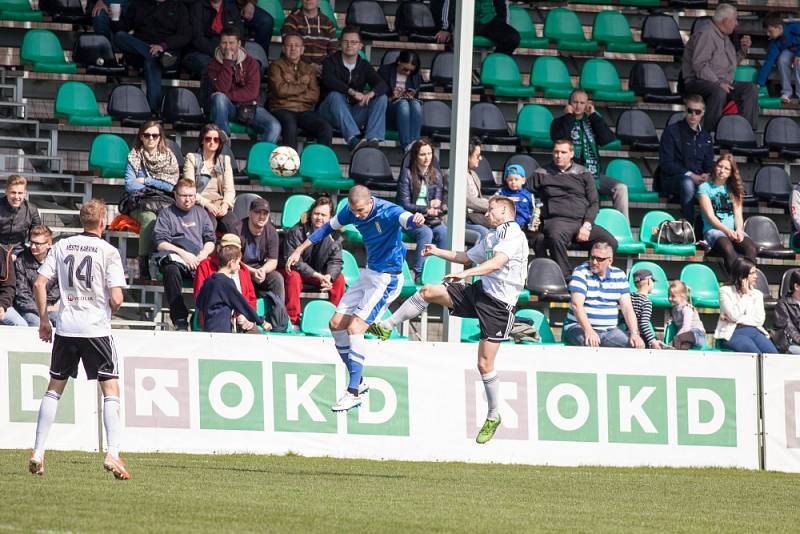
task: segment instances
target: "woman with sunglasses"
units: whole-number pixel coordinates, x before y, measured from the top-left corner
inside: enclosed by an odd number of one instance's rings
[[[387,94],[389,101],[387,112],[388,127],[398,129],[401,145],[406,152],[410,149],[414,141],[420,138],[422,117],[422,103],[416,97],[421,81],[419,70],[420,60],[415,52],[408,50],[402,50],[394,63],[383,65],[379,68],[378,73],[385,81],[389,89]]]
[[[221,226],[222,231],[229,231],[236,222],[233,213],[233,208],[235,196],[231,158],[223,152],[227,138],[220,128],[214,124],[207,124],[202,128],[198,140],[198,152],[188,154],[185,159],[183,172],[183,176],[195,182],[197,189],[197,203],[207,211],[215,228]]]
[[[152,235],[157,213],[160,208],[173,202],[171,193],[179,177],[180,170],[176,157],[167,145],[161,124],[157,121],[153,120],[144,123],[140,128],[128,157],[124,175],[126,194],[130,202],[121,201],[120,206],[128,204],[131,209],[128,214],[140,223],[140,232],[138,253],[140,277],[145,277],[148,272],[148,256],[153,250]]]

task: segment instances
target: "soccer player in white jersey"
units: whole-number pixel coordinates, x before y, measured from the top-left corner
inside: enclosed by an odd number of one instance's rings
[[[514,311],[527,274],[528,246],[526,237],[515,220],[515,207],[513,201],[506,197],[495,196],[490,199],[486,215],[493,228],[477,245],[465,252],[444,250],[428,244],[422,254],[437,256],[445,260],[467,266],[463,272],[446,275],[443,284],[426,285],[404,302],[392,316],[384,321],[371,325],[368,331],[386,340],[394,327],[423,313],[429,302],[447,306],[455,316],[477,318],[480,326],[480,337],[477,366],[483,381],[488,402],[487,418],[475,440],[481,444],[488,442],[494,435],[501,422],[498,410],[499,382],[494,366],[500,343],[507,339],[514,322]],[[479,275],[481,280],[467,285],[456,282]]]
[[[103,466],[118,479],[125,480],[130,477],[124,463],[119,457],[119,443],[121,428],[117,357],[111,335],[111,314],[119,309],[123,301],[123,288],[126,282],[119,252],[101,237],[107,223],[105,202],[92,198],[79,210],[83,233],[61,240],[54,245],[41,267],[33,289],[40,318],[39,336],[44,341],[53,343],[50,371],[51,379],[40,406],[34,447],[28,470],[35,475],[44,475],[44,456],[46,439],[55,419],[58,402],[70,376],[77,379],[79,361],[82,361],[88,380],[98,379],[104,398],[103,419],[108,447]],[[46,285],[52,277],[57,277],[61,297],[55,336],[47,316]]]
[[[344,411],[361,405],[360,395],[368,391],[368,386],[362,379],[366,350],[364,334],[370,324],[380,317],[386,308],[399,294],[403,284],[402,271],[406,250],[402,241],[402,229],[412,229],[424,224],[424,217],[421,213],[413,214],[394,204],[372,196],[368,188],[358,185],[351,189],[348,196],[348,204],[326,223],[316,230],[287,258],[286,269],[291,270],[306,249],[318,243],[335,230],[339,230],[346,225],[353,223],[362,235],[367,255],[367,267],[361,273],[358,280],[345,292],[329,324],[336,348],[349,373],[348,391],[332,407],[332,411]]]

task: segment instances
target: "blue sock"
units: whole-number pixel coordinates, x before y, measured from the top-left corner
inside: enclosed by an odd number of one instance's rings
[[[365,351],[366,345],[363,334],[359,335],[350,335],[350,345],[351,347],[348,368],[350,372],[350,379],[348,389],[352,392],[357,392],[360,383],[362,379],[363,370],[365,358]]]
[[[333,337],[336,349],[345,366],[348,367],[349,365],[350,354],[351,348],[349,335],[346,330],[331,331]]]

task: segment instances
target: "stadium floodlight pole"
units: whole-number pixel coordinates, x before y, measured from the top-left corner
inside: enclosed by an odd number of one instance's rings
[[[464,244],[466,217],[466,192],[467,156],[469,136],[470,111],[471,107],[474,12],[475,0],[461,0],[456,11],[455,31],[453,35],[455,64],[454,68],[453,105],[451,123],[451,134],[449,160],[448,225],[448,239],[451,250],[464,250]],[[444,325],[444,341],[460,341],[460,318],[452,317],[445,308]],[[462,270],[463,266],[451,263],[449,272]]]

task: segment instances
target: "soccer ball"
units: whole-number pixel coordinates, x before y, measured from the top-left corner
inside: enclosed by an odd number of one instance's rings
[[[284,146],[279,146],[273,150],[270,156],[269,162],[271,170],[275,175],[287,177],[293,176],[299,171],[300,161],[298,154],[292,147]]]

